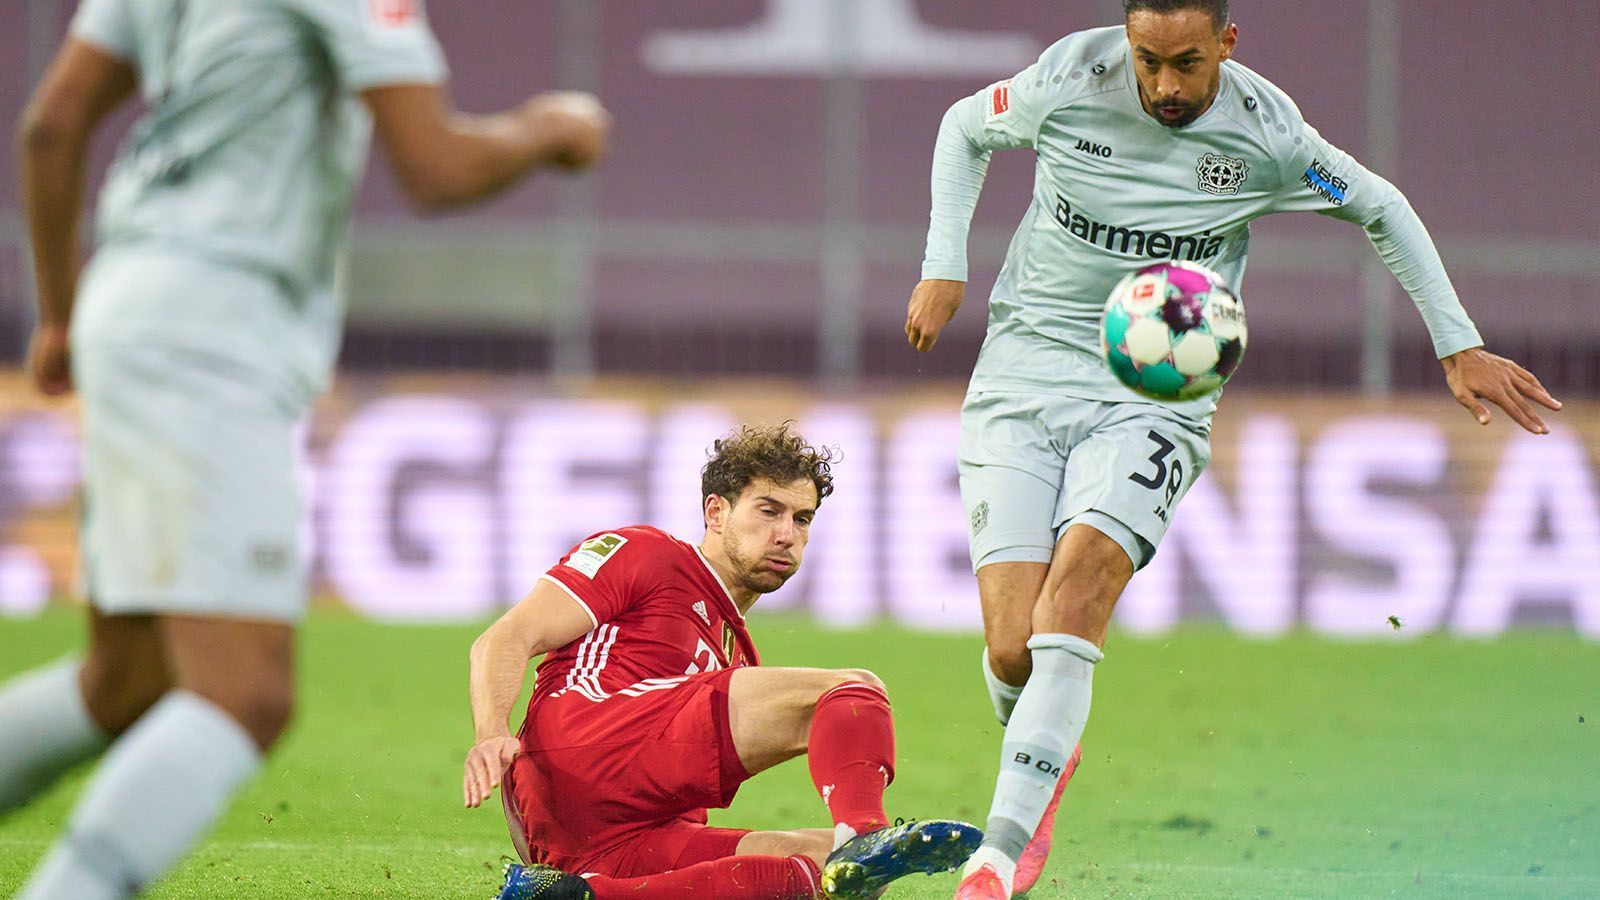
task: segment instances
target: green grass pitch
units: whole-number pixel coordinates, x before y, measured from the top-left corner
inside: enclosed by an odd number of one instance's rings
[[[1490,643],[1431,638],[1399,644],[1349,644],[1298,636],[1275,642],[1250,641],[1209,629],[1186,629],[1155,640],[1114,635],[1100,668],[1083,764],[1063,806],[1055,854],[1034,898],[1600,898],[1600,646],[1551,632],[1523,633]],[[303,632],[299,715],[290,735],[205,844],[155,892],[154,897],[490,897],[508,846],[498,808],[464,810],[460,800],[460,764],[470,736],[464,680],[472,627],[395,627],[319,613]],[[978,639],[878,629],[836,634],[788,617],[757,618],[753,630],[769,664],[871,667],[890,684],[899,731],[899,774],[888,795],[891,816],[985,818],[1000,741],[977,672]],[[714,822],[758,829],[827,825],[801,761],[754,779]],[[0,897],[14,893],[67,814],[84,777],[79,773],[0,825]],[[79,644],[79,617],[58,611],[37,620],[0,622],[0,677],[30,667]],[[890,897],[948,898],[956,879],[947,876],[903,881]]]

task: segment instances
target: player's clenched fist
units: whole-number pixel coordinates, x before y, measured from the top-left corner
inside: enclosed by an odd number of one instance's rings
[[[477,807],[491,795],[493,789],[500,786],[504,773],[520,751],[520,745],[516,737],[504,736],[480,741],[472,747],[466,758],[464,778],[464,798],[466,807]]]
[[[541,143],[542,157],[548,164],[575,171],[589,167],[605,153],[611,117],[595,96],[586,92],[566,91],[552,91],[535,95],[524,103],[521,112]]]
[[[965,283],[960,281],[937,279],[926,279],[919,282],[913,291],[908,306],[908,315],[905,330],[909,342],[918,352],[926,352],[932,348],[945,324],[951,319],[963,300]]]

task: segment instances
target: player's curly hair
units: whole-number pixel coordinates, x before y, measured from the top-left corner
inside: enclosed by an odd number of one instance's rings
[[[819,503],[834,490],[830,466],[840,458],[836,448],[810,446],[802,436],[792,431],[793,420],[774,425],[744,425],[714,442],[710,457],[701,474],[701,502],[714,493],[732,502],[756,478],[766,478],[780,485],[786,485],[800,479],[809,479],[816,488]]]
[[[1198,10],[1208,13],[1212,19],[1215,30],[1220,32],[1230,23],[1229,0],[1122,0],[1125,16],[1141,10],[1159,13],[1168,13],[1183,10]]]

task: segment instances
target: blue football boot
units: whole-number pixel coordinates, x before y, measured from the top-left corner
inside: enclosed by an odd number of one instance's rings
[[[581,877],[568,874],[556,868],[540,864],[525,866],[515,863],[508,863],[504,870],[505,882],[494,900],[594,900],[595,893]]]
[[[850,839],[830,854],[823,869],[821,888],[830,900],[866,900],[877,896],[891,882],[910,874],[932,874],[960,867],[981,843],[983,835],[980,829],[967,823],[948,820],[926,820],[900,823],[863,834]]]

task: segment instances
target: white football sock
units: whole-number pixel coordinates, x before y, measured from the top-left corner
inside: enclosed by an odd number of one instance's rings
[[[0,815],[21,806],[78,763],[99,753],[107,745],[107,737],[90,716],[84,702],[79,682],[80,660],[68,659],[21,674],[0,688],[0,735],[8,736],[0,741]]]
[[[131,897],[169,870],[225,809],[234,791],[256,771],[262,758],[249,734],[223,710],[192,692],[171,691],[116,742],[82,796],[66,830],[21,893],[18,900],[59,900],[63,898],[121,898]]]
[[[1012,685],[1002,680],[994,673],[986,647],[983,653],[981,666],[985,683],[989,693],[998,721],[1003,725],[1007,725],[1015,706],[1023,691],[1023,687]]]
[[[963,879],[975,872],[983,866],[988,865],[994,868],[1004,887],[1005,894],[1009,897],[1013,888],[1016,863],[999,850],[985,845],[980,847],[968,860],[963,869]]]
[[[1093,667],[1104,655],[1088,640],[1069,634],[1037,634],[1028,641],[1034,668],[1012,715],[1002,745],[1002,761],[982,846],[996,849],[1012,862],[1017,859],[1038,826],[1065,765],[1084,730],[1090,706]]]

